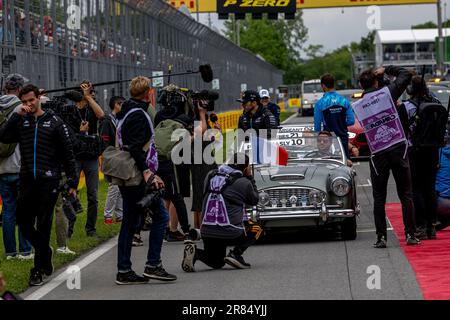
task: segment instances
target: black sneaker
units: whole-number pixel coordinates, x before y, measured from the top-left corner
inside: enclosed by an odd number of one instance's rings
[[[29,285],[32,286],[40,286],[43,284],[43,280],[42,273],[38,270],[33,268],[30,273]]]
[[[133,238],[132,246],[135,247],[139,247],[144,245],[144,243],[141,238],[140,236],[136,236],[136,234]]]
[[[407,235],[406,241],[407,245],[416,245],[420,244],[420,240],[416,238],[417,237],[411,235]]]
[[[182,263],[182,267],[183,271],[188,272],[195,272],[194,265],[195,261],[193,260],[195,259],[196,247],[194,244],[190,243],[185,246],[184,253],[184,255]]]
[[[373,245],[374,248],[385,248],[387,247],[387,243],[386,238],[382,237],[380,237],[376,240],[378,241],[374,244]]]
[[[173,281],[177,280],[177,276],[167,273],[163,267],[161,266],[156,267],[152,267],[146,266],[145,270],[144,271],[143,276],[147,278],[152,279],[163,281]]]
[[[231,249],[229,253],[224,259],[225,263],[226,263],[231,266],[238,269],[247,269],[251,267],[251,265],[246,262],[245,261],[241,255],[236,255]]]
[[[422,240],[428,239],[427,232],[427,231],[425,227],[418,227],[416,231],[415,236],[417,239]],[[407,235],[406,236],[407,238]]]
[[[116,279],[115,283],[119,285],[143,284],[144,284],[148,283],[148,279],[144,277],[137,275],[134,271],[130,271],[126,273],[117,273]]]

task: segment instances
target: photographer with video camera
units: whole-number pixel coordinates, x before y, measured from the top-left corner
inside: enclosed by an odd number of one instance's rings
[[[53,272],[52,256],[53,252],[49,244],[54,208],[58,195],[62,164],[68,178],[69,194],[76,195],[76,165],[69,130],[61,119],[51,110],[44,111],[41,107],[39,88],[32,85],[27,85],[21,89],[19,96],[22,103],[4,126],[0,127],[0,143],[19,143],[19,147],[21,156],[20,183],[16,212],[18,224],[25,238],[31,243],[35,250],[34,267],[31,271],[29,284],[34,286],[43,284],[43,274],[50,276]]]
[[[392,66],[384,68],[364,70],[359,77],[360,86],[364,90],[362,98],[354,103],[353,108],[356,115],[361,123],[367,123],[364,127],[369,146],[371,150],[370,167],[371,179],[373,186],[374,210],[374,216],[376,228],[377,240],[373,247],[378,248],[387,248],[387,236],[386,213],[385,208],[389,176],[391,170],[396,183],[398,196],[401,201],[406,240],[407,245],[417,245],[421,241],[415,237],[416,231],[410,167],[407,151],[408,145],[397,111],[396,102],[407,88],[412,78],[411,74],[406,68]],[[385,75],[395,77],[394,81],[386,82]]]
[[[163,181],[155,174],[158,169],[158,162],[156,149],[154,141],[154,128],[150,117],[147,112],[150,100],[150,88],[151,80],[145,77],[139,76],[132,80],[129,88],[131,99],[124,102],[121,110],[117,115],[118,123],[117,135],[123,150],[128,152],[135,163],[140,179],[139,185],[118,185],[123,199],[123,217],[119,237],[116,285],[148,283],[148,278],[163,281],[175,281],[177,277],[166,272],[162,266],[161,255],[164,234],[168,221],[168,214],[162,199],[158,197],[152,208],[153,215],[150,233],[148,254],[143,277],[139,276],[132,270],[131,255],[133,237],[139,222],[140,217],[144,214],[143,209],[138,204],[148,192],[149,186],[157,190],[165,187]]]
[[[68,124],[73,130],[78,141],[74,149],[76,160],[78,176],[78,182],[82,170],[86,180],[87,198],[88,202],[87,217],[85,228],[87,236],[96,236],[96,226],[98,206],[99,163],[98,160],[102,152],[102,142],[98,134],[98,120],[102,120],[105,115],[102,109],[95,100],[95,92],[90,82],[85,80],[81,83],[79,92],[81,92],[83,96],[81,101],[76,102],[76,108],[74,108],[74,113],[72,117],[68,118]]]
[[[186,238],[190,228],[186,205],[183,198],[183,194],[189,194],[190,190],[182,190],[182,182],[190,180],[189,173],[180,165],[175,166],[171,159],[170,153],[177,142],[171,139],[173,133],[178,129],[187,129],[189,132],[193,130],[194,123],[194,119],[186,114],[185,106],[188,102],[188,97],[180,89],[173,85],[170,85],[162,89],[162,93],[158,102],[163,107],[155,114],[155,134],[156,144],[158,151],[158,157],[159,165],[157,173],[163,181],[165,186],[165,193],[164,198],[169,214],[169,228],[166,234],[166,241],[182,241]],[[178,229],[178,223],[180,223],[182,233]]]

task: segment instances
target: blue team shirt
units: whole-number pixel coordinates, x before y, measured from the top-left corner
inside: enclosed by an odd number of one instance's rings
[[[326,92],[322,98],[315,104],[314,111],[314,130],[317,132],[324,130],[334,132],[338,136],[342,136],[347,135],[347,127],[352,125],[355,123],[355,119],[353,111],[349,101],[344,97],[334,91],[332,92]],[[323,123],[323,129],[321,128]]]

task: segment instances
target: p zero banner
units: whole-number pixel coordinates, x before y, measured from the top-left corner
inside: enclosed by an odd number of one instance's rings
[[[375,5],[400,5],[423,4],[436,4],[438,0],[295,0],[297,9],[327,8],[334,7],[368,6]],[[192,12],[217,12],[218,8],[216,0],[167,0],[167,2],[178,8],[182,5],[184,5]],[[274,2],[273,0],[252,0],[252,7],[256,7],[262,5],[266,6]],[[198,2],[198,8],[196,7]]]
[[[219,14],[234,13],[296,13],[296,0],[217,0],[217,11]]]

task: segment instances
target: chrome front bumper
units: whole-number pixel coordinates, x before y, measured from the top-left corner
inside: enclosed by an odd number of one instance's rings
[[[255,207],[247,212],[248,217],[255,221],[265,221],[287,219],[319,219],[319,221],[326,222],[335,218],[350,218],[360,214],[360,209],[359,204],[353,209],[346,209],[342,208],[337,205],[326,205],[324,204],[317,207],[311,206],[294,208],[290,207],[282,207],[274,208],[270,207],[266,208],[259,208]]]

